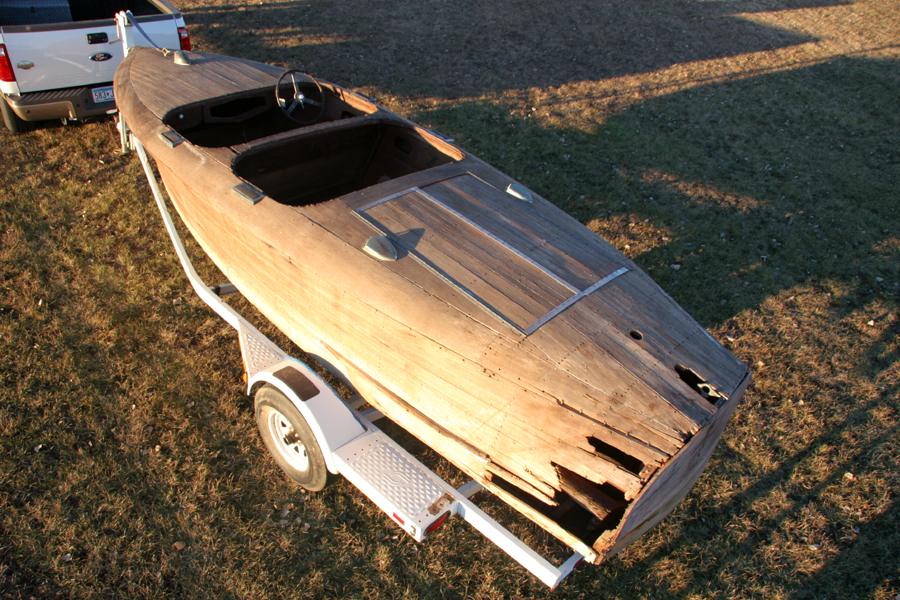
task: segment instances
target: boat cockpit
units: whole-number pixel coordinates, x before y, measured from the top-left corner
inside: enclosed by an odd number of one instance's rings
[[[275,86],[208,100],[172,110],[163,121],[192,145],[208,149],[224,162],[229,163],[234,174],[278,202],[293,206],[302,206],[322,202],[396,178],[461,160],[464,154],[434,134],[382,109],[366,98],[333,85],[319,82],[308,75],[287,70]]]

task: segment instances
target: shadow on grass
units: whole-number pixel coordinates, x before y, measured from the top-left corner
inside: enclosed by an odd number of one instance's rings
[[[741,16],[746,13],[841,5],[842,0],[777,0],[753,7],[737,2],[668,1],[656,0],[636,4],[611,0],[599,2],[582,0],[559,3],[526,3],[507,1],[452,3],[409,1],[378,3],[356,0],[342,3],[338,9],[324,0],[300,2],[262,2],[258,4],[185,8],[185,18],[200,49],[265,61],[278,49],[278,59],[351,87],[376,86],[392,94],[455,97],[644,73],[679,64],[780,48],[814,41],[810,36],[763,26]]]
[[[645,590],[669,556],[702,553],[692,564],[691,584],[681,589],[653,587],[652,593],[676,597],[730,590],[721,574],[769,577],[753,570],[770,532],[790,529],[809,506],[826,511],[846,474],[880,470],[898,476],[891,455],[900,429],[877,424],[877,411],[896,410],[900,386],[896,378],[900,324],[895,322],[879,336],[856,334],[849,316],[874,312],[888,319],[900,296],[900,190],[900,109],[892,93],[900,84],[900,62],[842,59],[804,69],[700,87],[636,105],[590,131],[550,129],[511,116],[507,107],[475,102],[414,115],[414,119],[456,138],[460,144],[537,191],[623,249],[703,325],[734,333],[738,315],[759,312],[774,297],[804,332],[797,340],[770,330],[765,336],[785,345],[774,351],[778,374],[765,376],[770,386],[790,381],[787,373],[807,368],[799,354],[813,346],[826,357],[847,349],[827,349],[832,340],[853,339],[854,359],[808,374],[803,390],[782,389],[783,399],[747,399],[766,420],[788,422],[780,400],[795,396],[820,414],[821,432],[804,441],[768,439],[773,457],[769,469],[749,464],[742,453],[723,443],[708,471],[737,481],[740,475],[752,482],[726,502],[714,503],[699,486],[674,517],[680,528],[674,541],[667,541],[624,571],[610,563],[617,589]],[[889,577],[897,577],[900,513],[895,501],[864,517],[858,539],[851,540],[833,526],[826,538],[838,550],[816,573],[778,575],[776,587],[796,599],[848,594],[861,598],[882,592]],[[737,513],[759,527],[745,535],[724,535],[714,524],[727,522]],[[811,483],[798,483],[818,455],[835,456]],[[613,584],[602,574],[577,576],[580,590]],[[787,494],[787,505],[770,514],[757,507],[775,495]],[[798,291],[823,300],[813,308],[792,304]],[[846,376],[880,391],[866,394],[839,377]],[[863,441],[856,438],[858,430],[875,427],[877,431]],[[845,329],[838,334],[820,327],[829,323]],[[818,321],[800,320],[821,312],[830,315]]]
[[[823,328],[860,313],[896,310],[898,271],[898,153],[900,64],[886,61],[838,60],[806,69],[696,88],[636,105],[589,131],[550,129],[510,116],[506,106],[470,103],[413,117],[456,138],[459,143],[550,199],[624,249],[702,324],[733,334],[737,319],[777,299],[793,317],[790,296],[799,287],[823,298],[824,317],[802,341],[826,347],[831,339]],[[119,550],[125,560],[108,567],[109,586],[124,591],[131,568],[147,580],[145,592],[178,585],[182,596],[214,584],[223,597],[246,597],[223,587],[246,579],[318,597],[419,595],[434,598],[479,596],[502,587],[510,597],[549,595],[495,549],[489,558],[472,557],[471,547],[485,544],[459,524],[419,548],[410,543],[346,482],[307,501],[292,513],[313,524],[309,532],[268,528],[255,510],[271,496],[292,494],[269,461],[263,469],[240,444],[253,437],[249,403],[217,405],[216,398],[234,398],[233,383],[204,387],[238,374],[234,340],[209,360],[182,364],[183,357],[212,352],[219,340],[212,333],[202,349],[174,347],[177,377],[156,373],[153,388],[122,388],[171,356],[165,339],[151,340],[116,323],[115,348],[127,355],[153,343],[156,363],[135,356],[125,375],[92,339],[95,333],[86,325],[70,325],[58,347],[80,355],[66,370],[83,378],[81,387],[50,371],[22,376],[31,358],[18,356],[17,369],[0,367],[8,390],[20,386],[36,397],[16,436],[16,468],[38,467],[25,478],[33,490],[3,490],[17,510],[34,504],[47,515],[71,496],[103,499],[119,512],[62,506],[60,521],[86,527],[76,563],[94,549]],[[897,366],[897,322],[878,337],[860,337],[856,362],[836,366],[880,391],[867,394],[838,378],[806,379],[795,393],[824,424],[823,431],[800,442],[769,438],[766,424],[790,424],[776,400],[752,390],[697,488],[669,520],[631,550],[599,568],[582,567],[555,597],[787,596],[795,599],[879,595],[886,577],[897,575],[898,511],[896,500],[859,518],[859,538],[844,540],[847,530],[827,529],[826,545],[837,549],[816,572],[797,575],[792,561],[778,573],[766,556],[773,531],[787,539],[806,510],[825,510],[844,474],[884,469],[896,482],[896,425],[876,425],[877,411],[897,407]],[[507,4],[485,5],[477,23],[470,13],[444,14],[433,4],[422,4],[454,38],[439,42],[406,32],[417,23],[404,3],[390,5],[400,15],[390,20],[357,1],[341,5],[346,23],[319,1],[185,12],[194,32],[216,50],[267,60],[295,35],[341,37],[341,31],[358,31],[351,39],[286,48],[282,55],[349,85],[378,85],[403,93],[492,91],[649,70],[684,61],[801,43],[805,38],[734,20],[735,3],[682,3],[634,6],[576,4],[570,15],[551,5],[529,5],[531,11],[502,13]],[[68,552],[69,530],[49,534],[42,521],[22,517],[8,539],[20,538],[24,551],[4,545],[0,558],[29,592],[65,571],[44,560]],[[75,449],[91,441],[110,469],[65,490],[60,477],[76,460]],[[509,57],[471,51],[493,42],[490,18],[500,22]],[[771,446],[772,464],[762,465],[741,446],[752,434]],[[170,340],[192,340],[206,319],[189,313],[190,324],[170,327]],[[35,453],[44,426],[57,437],[64,465],[51,453]],[[772,351],[784,373],[803,367],[787,343]],[[800,476],[821,456],[833,456],[824,473],[805,483]],[[178,405],[164,410],[155,399],[146,414],[129,412],[134,401],[158,397]],[[24,302],[9,291],[1,317],[15,320]],[[21,349],[46,342],[28,337],[44,323],[18,327]],[[548,35],[568,25],[598,30],[563,40]],[[189,552],[175,555],[170,549],[176,535],[193,536]],[[720,481],[738,491],[718,501],[712,492]],[[65,588],[95,584],[89,568]],[[250,33],[252,28],[296,27],[287,34]],[[113,321],[137,321],[148,314],[110,313]],[[84,417],[79,402],[94,400],[103,407]],[[823,4],[812,2],[776,2],[773,9]],[[159,582],[156,560],[164,554],[169,562]],[[769,512],[764,505],[776,494],[787,499]],[[686,580],[668,576],[678,566],[691,570]],[[690,46],[652,44],[651,35]],[[855,441],[856,431],[874,426],[874,434]],[[178,377],[194,381],[194,388],[179,388]],[[27,272],[42,259],[21,259]],[[737,514],[741,531],[725,527]],[[766,373],[756,381],[782,382]],[[358,518],[371,530],[353,529]],[[523,66],[507,73],[509,60]],[[705,38],[712,20],[717,34]],[[81,429],[66,433],[70,420]]]
[[[634,578],[655,579],[658,567],[674,555],[700,551],[692,562],[692,589],[671,596],[688,596],[705,588],[725,591],[738,578],[771,579],[772,589],[778,588],[787,597],[798,599],[833,597],[875,597],[886,583],[897,578],[900,555],[900,506],[894,501],[849,521],[859,523],[855,529],[831,523],[822,531],[808,531],[809,537],[796,535],[808,512],[827,514],[834,500],[834,489],[845,487],[859,474],[877,468],[872,457],[892,447],[900,431],[900,425],[887,428],[864,445],[852,447],[844,441],[855,430],[870,421],[874,410],[896,400],[900,387],[895,385],[868,402],[831,423],[831,427],[800,450],[782,457],[748,487],[721,504],[696,492],[682,506],[676,541],[664,543],[642,558]],[[734,476],[738,473],[749,474],[760,470],[733,448],[720,448],[705,477]],[[765,552],[794,557],[826,552],[831,556],[822,566],[809,571],[799,558],[780,573],[773,573],[761,565]],[[814,463],[833,453],[841,455],[839,460],[830,460],[827,474],[815,478],[813,485],[798,482],[808,478]],[[776,494],[786,494],[788,502],[777,510],[768,512],[766,499]],[[728,531],[722,524],[734,524],[736,515],[750,526],[740,531]]]
[[[741,311],[758,307],[765,298],[802,284],[843,296],[840,301],[855,306],[900,291],[900,257],[895,243],[900,227],[900,152],[897,145],[900,113],[892,95],[900,75],[898,62],[846,59],[797,71],[696,88],[636,105],[589,132],[551,129],[510,117],[505,107],[484,103],[463,103],[459,107],[422,112],[413,117],[456,138],[460,145],[518,179],[600,233],[626,252],[706,327],[720,324]]]

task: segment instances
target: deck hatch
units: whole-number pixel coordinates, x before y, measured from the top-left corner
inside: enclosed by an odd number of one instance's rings
[[[592,272],[562,251],[547,245],[540,237],[543,233],[556,234],[552,231],[523,232],[514,222],[502,227],[484,227],[483,208],[458,201],[453,206],[431,193],[437,186],[430,186],[428,191],[415,187],[381,199],[356,210],[355,214],[416,261],[491,315],[520,333],[528,335],[583,297],[595,291],[627,270],[623,268],[600,274]],[[563,275],[575,274],[573,282]],[[495,188],[489,188],[500,194],[507,195]],[[488,187],[483,181],[475,180],[481,185]]]

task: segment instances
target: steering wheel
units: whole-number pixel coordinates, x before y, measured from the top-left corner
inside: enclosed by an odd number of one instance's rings
[[[278,80],[275,89],[276,101],[279,107],[288,118],[302,125],[309,125],[316,122],[323,114],[325,109],[325,96],[321,85],[314,77],[302,71],[295,69],[291,69],[284,72]],[[298,84],[297,76],[302,76],[312,81],[316,88],[318,99],[309,97],[303,92]],[[292,84],[292,95],[288,98],[283,98],[280,92],[282,84],[289,77]],[[312,91],[308,86],[306,91]]]

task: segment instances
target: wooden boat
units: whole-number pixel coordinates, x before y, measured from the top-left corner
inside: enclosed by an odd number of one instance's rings
[[[697,480],[751,378],[747,367],[705,331],[628,258],[551,203],[450,142],[351,91],[256,62],[195,52],[186,53],[190,64],[150,49],[134,48],[115,75],[115,95],[124,118],[155,161],[173,203],[196,240],[246,298],[291,339],[359,391],[365,399],[511,505],[595,563],[623,548],[669,513]]]

